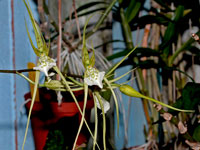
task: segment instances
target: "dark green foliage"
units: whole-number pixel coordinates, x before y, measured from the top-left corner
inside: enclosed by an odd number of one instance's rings
[[[185,86],[182,90],[182,96],[178,99],[176,101],[173,105],[175,107],[183,109],[198,110],[198,106],[200,103],[200,84],[192,82],[190,82],[185,85]]]
[[[200,61],[199,57],[200,53],[199,47],[193,44],[196,41],[190,36],[183,43],[182,38],[184,33],[189,30],[191,21],[191,27],[196,26],[200,27],[200,15],[199,11],[200,9],[199,0],[188,1],[180,0],[152,0],[154,4],[150,4],[150,8],[145,4],[150,1],[128,0],[121,0],[112,17],[121,24],[122,28],[124,44],[126,46],[122,51],[115,53],[106,59],[111,60],[124,56],[129,52],[133,45],[137,45],[139,43],[130,43],[135,37],[130,37],[130,30],[140,32],[143,37],[143,30],[140,29],[145,29],[146,25],[150,24],[152,28],[155,24],[159,27],[158,34],[153,32],[152,34],[150,29],[148,40],[149,40],[147,46],[137,48],[119,67],[132,65],[132,68],[138,67],[138,72],[141,76],[136,78],[140,83],[140,92],[149,91],[145,81],[142,77],[142,72],[140,69],[146,69],[146,70],[154,68],[157,70],[157,80],[162,92],[167,92],[164,94],[168,95],[167,91],[162,91],[163,87],[167,87],[170,92],[174,88],[175,95],[182,94],[177,99],[173,105],[171,100],[169,104],[177,108],[196,111],[193,113],[182,113],[179,117],[179,112],[171,110],[167,111],[174,116],[171,123],[177,126],[179,120],[185,121],[188,126],[188,132],[184,135],[177,137],[175,135],[170,135],[172,139],[170,139],[172,143],[165,143],[164,135],[162,133],[162,122],[166,122],[161,116],[156,123],[159,123],[159,130],[158,136],[160,148],[163,149],[162,145],[166,145],[167,149],[173,147],[173,140],[183,143],[186,139],[190,141],[200,141],[200,128],[198,125],[198,120],[196,116],[199,115],[198,107],[200,103],[200,84],[196,83],[192,77],[186,72],[195,64],[199,65]],[[159,36],[159,39],[155,45],[151,46],[152,42],[154,45],[154,34]],[[172,87],[168,83],[172,81],[177,84]],[[185,77],[190,79],[193,82],[186,83]],[[197,31],[196,35],[200,36],[200,31]],[[183,62],[187,62],[186,63],[183,68]],[[154,93],[150,93],[150,95],[154,95]],[[180,75],[175,75],[176,72]],[[177,77],[183,75],[184,77]],[[177,140],[174,140],[175,136]],[[165,99],[169,97],[166,96]]]
[[[182,96],[183,104],[184,109],[193,109],[197,110],[197,108],[200,103],[200,84],[194,83],[187,83],[187,84],[184,88],[182,92]]]
[[[196,141],[200,142],[200,124],[199,126],[195,128],[193,135],[193,137]]]
[[[65,150],[64,145],[64,137],[61,131],[59,130],[53,130],[55,131],[51,131],[48,136],[48,138],[46,142],[46,144],[44,148],[44,150]]]

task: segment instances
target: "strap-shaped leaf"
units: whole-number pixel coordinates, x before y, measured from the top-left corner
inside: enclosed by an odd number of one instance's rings
[[[142,5],[142,4],[141,0],[137,1],[139,0],[131,0],[130,4],[127,9],[125,14],[127,22],[128,21],[129,22],[134,19],[140,10],[140,9]]]

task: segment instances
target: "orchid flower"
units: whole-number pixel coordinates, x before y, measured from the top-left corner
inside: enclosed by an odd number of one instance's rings
[[[103,84],[102,82],[105,74],[104,70],[103,72],[99,72],[96,68],[90,66],[89,65],[86,69],[85,73],[84,82],[88,84],[86,85],[93,86],[91,85],[96,85],[100,88],[103,88]]]
[[[49,57],[44,55],[43,57],[42,55],[39,59],[38,66],[33,68],[35,70],[40,70],[38,71],[44,72],[45,76],[49,77],[47,76],[49,76],[48,71],[55,66],[56,66],[56,64],[55,60]]]

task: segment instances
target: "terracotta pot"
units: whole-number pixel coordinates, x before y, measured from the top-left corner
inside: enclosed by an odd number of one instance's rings
[[[81,115],[75,103],[73,102],[64,102],[59,106],[58,107],[58,103],[54,101],[54,102],[48,100],[44,100],[40,99],[41,102],[35,102],[32,111],[31,118],[31,122],[34,139],[35,145],[36,150],[43,150],[43,146],[44,147],[46,142],[47,136],[52,125],[53,125],[60,119],[64,117],[72,117],[76,115],[77,114],[79,114],[79,122],[81,118]],[[91,109],[94,105],[93,98],[89,97],[87,102],[86,111],[90,112]],[[78,137],[77,145],[81,145],[83,143],[87,141],[87,139],[84,134],[80,134],[79,139]],[[24,96],[25,100],[30,99],[32,94],[28,93]],[[78,95],[83,94],[83,90],[78,92],[74,92],[75,96],[80,96]],[[30,108],[31,101],[29,101],[26,105],[27,110],[31,109]],[[83,106],[83,101],[78,101],[79,105],[82,110]],[[48,99],[49,95],[44,95],[42,96]],[[85,115],[86,119],[89,118],[89,115]]]

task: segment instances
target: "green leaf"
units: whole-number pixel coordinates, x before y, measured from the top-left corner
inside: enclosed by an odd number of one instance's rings
[[[125,13],[125,15],[127,22],[129,22],[134,19],[139,12],[142,5],[141,1],[134,0],[130,0],[132,1],[130,2],[128,7]]]
[[[156,14],[156,16],[152,15],[146,15],[141,17],[136,20],[137,21],[131,22],[129,23],[131,27],[132,32],[133,30],[137,30],[138,26],[140,29],[143,29],[147,24],[151,24],[155,23],[159,25],[167,25],[170,21],[171,23],[171,20],[165,16],[160,14]]]
[[[169,22],[168,26],[165,32],[164,38],[163,38],[161,46],[160,44],[160,49],[162,49],[163,50],[164,58],[167,58],[170,53],[171,48],[170,47],[172,42],[176,39],[178,27],[178,21],[182,18],[184,10],[184,7],[181,5],[179,5],[176,10],[175,13],[175,15],[173,19],[172,17],[173,22]]]
[[[111,44],[116,42],[120,42],[123,43],[125,41],[121,40],[109,40],[111,41],[107,41],[102,44],[98,45],[93,49],[95,49],[99,48],[111,43]]]
[[[183,89],[182,94],[183,108],[186,109],[197,109],[197,108],[200,103],[200,84],[191,82],[190,82],[188,83],[187,83]]]
[[[149,48],[138,47],[131,55],[131,56],[136,57],[143,57],[156,56],[160,56],[160,52],[156,50]],[[130,50],[124,49],[124,50],[119,52],[107,57],[108,60],[112,60],[118,58],[119,58],[128,54]]]
[[[191,37],[188,41],[183,44],[182,45],[178,50],[176,50],[174,54],[170,57],[169,61],[169,65],[172,65],[175,59],[178,55],[180,53],[186,50],[191,47],[191,45],[195,40]],[[196,34],[196,35],[200,36],[200,30],[194,34]]]
[[[195,128],[194,132],[192,137],[198,142],[200,142],[200,124],[199,126]]]
[[[172,11],[170,7],[165,3],[165,0],[153,0],[156,2],[166,9],[166,10],[171,11]]]
[[[43,149],[46,150],[61,150],[65,149],[64,139],[64,135],[63,135],[62,131],[58,130],[54,130],[52,131],[53,130],[49,131],[48,136],[46,140],[46,141],[45,145]]]

